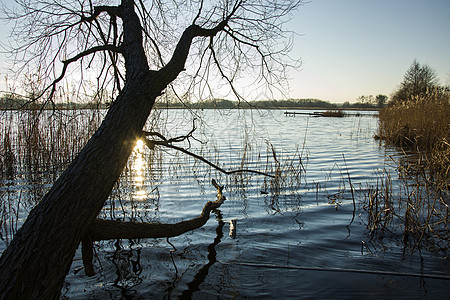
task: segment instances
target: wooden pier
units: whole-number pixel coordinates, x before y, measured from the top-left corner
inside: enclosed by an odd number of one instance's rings
[[[377,114],[366,114],[358,112],[354,113],[351,113],[345,112],[341,110],[327,110],[329,111],[313,112],[300,112],[286,111],[284,112],[285,116],[289,116],[304,115],[316,117],[345,117],[349,116],[364,117],[362,116],[369,117],[376,117],[379,115]]]
[[[346,114],[342,111],[332,111],[314,112],[310,113],[306,112],[292,112],[286,111],[284,112],[285,116],[287,116],[306,115],[316,117],[344,117]]]

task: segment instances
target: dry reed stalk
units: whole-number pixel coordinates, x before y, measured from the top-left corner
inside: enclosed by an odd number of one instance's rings
[[[377,185],[369,189],[365,199],[364,208],[367,213],[367,226],[371,239],[382,240],[387,235],[400,237],[405,249],[413,250],[425,247],[434,251],[445,253],[448,249],[449,236],[448,227],[448,221],[449,213],[446,193],[436,187],[434,183],[427,182],[427,178],[413,173],[410,165],[406,171],[404,166],[398,163],[397,167],[401,175],[394,188],[390,173],[385,172],[377,181]],[[392,193],[395,189],[396,194]]]
[[[16,156],[14,152],[12,147],[11,132],[8,128],[5,128],[3,133],[2,139],[3,142],[0,149],[1,153],[0,159],[1,165],[1,174],[2,178],[4,177],[8,179],[13,179],[14,177],[16,166]]]
[[[28,212],[42,197],[48,187],[57,177],[87,141],[90,136],[89,131],[98,126],[102,115],[101,111],[71,111],[55,112],[32,110],[21,110],[19,111],[4,111],[0,129],[0,155],[1,165],[0,174],[2,194],[0,200],[0,237],[5,238],[13,235],[20,221]],[[17,182],[21,182],[20,186],[16,186]],[[84,117],[89,114],[88,118]]]

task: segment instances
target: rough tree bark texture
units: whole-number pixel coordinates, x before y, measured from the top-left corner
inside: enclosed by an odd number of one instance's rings
[[[122,171],[148,117],[156,98],[171,80],[176,77],[183,68],[172,68],[159,73],[150,71],[142,45],[141,28],[132,1],[123,0],[117,11],[123,21],[124,39],[122,49],[126,65],[126,82],[120,94],[108,112],[102,124],[83,149],[40,202],[30,213],[22,228],[17,232],[13,240],[0,259],[0,299],[58,299],[65,276],[70,268],[74,254],[88,227],[97,216]],[[183,57],[176,59],[183,65]]]

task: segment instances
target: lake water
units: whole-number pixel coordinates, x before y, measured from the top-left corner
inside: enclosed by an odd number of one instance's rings
[[[285,117],[282,111],[230,110],[204,110],[194,112],[196,117],[194,139],[181,144],[192,152],[203,156],[226,170],[252,169],[271,174],[282,174],[277,180],[250,173],[225,175],[191,157],[170,149],[150,150],[137,146],[124,173],[102,212],[100,217],[127,220],[173,223],[198,216],[206,202],[216,198],[216,190],[210,183],[213,178],[226,187],[223,192],[227,199],[204,227],[170,239],[147,239],[96,242],[94,264],[97,274],[92,277],[85,277],[79,249],[76,255],[62,291],[62,297],[69,299],[174,299],[180,298],[209,299],[278,298],[286,299],[363,298],[371,299],[402,298],[442,299],[450,293],[450,263],[443,253],[429,252],[427,248],[413,250],[404,247],[401,237],[394,232],[382,238],[371,238],[367,229],[368,217],[363,205],[368,194],[388,173],[394,189],[401,180],[397,174],[395,161],[401,156],[393,149],[387,149],[372,138],[379,122],[372,112],[364,112],[362,116],[350,116],[343,118],[324,118],[305,116]],[[25,203],[34,203],[30,198],[41,196],[30,187],[30,181],[3,178],[0,186],[3,205],[18,205],[16,222],[20,225],[29,209]],[[148,125],[171,137],[186,134],[192,127],[192,113],[185,110],[161,110]],[[46,169],[40,173],[40,187],[48,188],[59,170]],[[12,233],[7,233],[3,224],[0,251],[5,249]],[[3,207],[3,215],[12,212]]]

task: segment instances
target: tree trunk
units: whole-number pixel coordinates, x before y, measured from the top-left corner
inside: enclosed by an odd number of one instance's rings
[[[102,124],[68,168],[55,183],[39,204],[31,211],[23,226],[19,229],[10,245],[3,253],[0,259],[0,299],[57,299],[65,277],[70,268],[74,254],[91,223],[95,220],[121,173],[144,126],[157,96],[183,71],[186,60],[193,38],[197,36],[209,37],[214,35],[225,27],[226,19],[213,28],[207,30],[196,25],[189,26],[183,33],[169,62],[160,71],[150,71],[142,43],[142,30],[139,19],[134,10],[134,0],[122,0],[120,5],[113,10],[109,7],[103,7],[110,13],[115,13],[122,19],[123,39],[120,49],[125,60],[126,82],[118,97],[109,110]]]
[[[0,299],[57,299],[66,275],[70,268],[74,254],[88,227],[97,216],[121,173],[149,115],[156,98],[167,85],[167,80],[161,80],[157,73],[148,70],[148,65],[143,48],[139,20],[134,10],[134,1],[123,0],[119,12],[123,22],[124,32],[123,53],[127,72],[125,85],[108,112],[99,128],[68,168],[55,183],[39,204],[32,210],[24,224],[17,232],[13,240],[0,259]]]
[[[69,167],[56,182],[40,203],[30,213],[26,221],[2,256],[0,262],[0,284],[1,298],[26,299],[52,299],[57,298],[77,247],[86,230],[99,213],[113,186],[120,175],[147,119],[158,91],[151,93],[148,89],[148,73],[127,82],[122,92],[107,114],[101,126]]]

